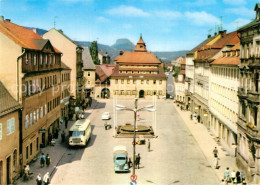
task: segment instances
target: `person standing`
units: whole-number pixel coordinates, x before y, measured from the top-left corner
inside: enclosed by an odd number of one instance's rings
[[[216,146],[213,151],[214,157],[217,158],[218,156],[218,151]]]
[[[236,173],[236,179],[237,183],[241,183],[241,181],[240,172],[238,170]]]
[[[51,162],[51,159],[48,153],[46,156],[46,165],[48,168]]]
[[[140,161],[141,157],[140,158],[140,153],[138,153],[138,155],[136,157],[136,162],[135,160],[136,166],[139,170]]]
[[[36,178],[37,185],[42,185],[42,178],[40,173],[39,173]]]
[[[218,158],[216,157],[214,157],[213,162],[213,166],[216,170],[218,167]]]
[[[43,167],[44,167],[46,157],[45,159],[45,157],[44,153],[42,153],[40,159],[40,166]]]
[[[132,166],[132,162],[130,157],[129,156],[128,164],[129,168]]]
[[[65,133],[64,130],[61,134],[62,142],[65,142]]]
[[[150,152],[150,139],[148,139],[147,148],[148,152]]]
[[[233,184],[234,184],[236,176],[236,173],[234,169],[231,173],[231,177]]]
[[[66,116],[65,121],[65,129],[67,129],[68,123],[68,118]]]
[[[43,180],[44,185],[48,185],[50,182],[49,176],[49,172],[48,172],[44,175]]]
[[[229,179],[229,167],[227,167],[224,175],[225,175],[225,179],[228,183]]]

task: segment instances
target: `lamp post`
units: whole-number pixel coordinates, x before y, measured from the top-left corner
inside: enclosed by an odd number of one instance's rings
[[[136,118],[137,112],[144,110],[146,110],[150,112],[154,112],[155,110],[156,109],[152,109],[153,105],[148,105],[138,109],[137,102],[138,102],[138,98],[135,98],[135,108],[133,109],[126,107],[122,105],[116,105],[116,110],[118,111],[122,111],[127,110],[125,111],[130,111],[134,112],[134,123],[133,130],[134,128],[133,144],[133,173],[131,174],[135,175],[135,155],[136,151],[135,153],[136,137]]]

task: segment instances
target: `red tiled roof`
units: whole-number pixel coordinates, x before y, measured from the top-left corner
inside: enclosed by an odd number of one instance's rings
[[[113,74],[113,73],[115,66],[113,65],[103,64],[105,65],[97,65],[96,68],[96,72],[99,77],[100,81],[102,82],[104,81]]]
[[[125,67],[119,67],[119,70],[130,71],[158,71],[158,68],[154,67],[153,68],[149,68],[147,67],[148,68],[142,67],[137,67],[139,68],[135,67],[136,68],[132,67],[127,68]]]
[[[227,65],[238,65],[240,61],[239,57],[234,56],[232,57],[220,57],[215,60],[210,64],[215,65],[220,65],[218,64]]]
[[[43,38],[32,30],[15,24],[5,20],[6,21],[0,21],[0,31],[12,40],[19,45],[24,48],[36,50],[40,50],[34,41],[37,40],[44,40]],[[60,51],[53,47],[55,51],[60,53]]]
[[[152,54],[154,53],[148,52],[135,52],[127,51],[122,54],[124,55],[118,55],[115,59],[116,62],[119,63],[146,63],[144,64],[151,63],[160,64],[161,62]]]

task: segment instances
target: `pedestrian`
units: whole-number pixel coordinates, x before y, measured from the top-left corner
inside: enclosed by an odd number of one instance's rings
[[[199,123],[200,123],[200,116],[199,114],[197,118]]]
[[[242,180],[242,185],[247,185],[245,178]]]
[[[26,165],[24,165],[24,172],[23,170],[24,174],[23,179],[25,181],[29,180],[29,171]]]
[[[227,167],[224,175],[225,177],[225,179],[228,183],[229,179],[229,167]]]
[[[225,179],[222,179],[220,185],[226,185],[225,181],[223,180]]]
[[[61,134],[62,142],[65,142],[65,133],[64,130]]]
[[[238,170],[236,173],[236,179],[237,183],[240,183],[241,181],[240,172]]]
[[[48,144],[51,145],[51,142],[53,137],[51,133],[49,133],[48,136]]]
[[[217,158],[218,156],[218,151],[216,146],[213,151],[214,157]]]
[[[48,153],[46,156],[46,165],[48,168],[51,162],[51,159]]]
[[[44,175],[43,180],[44,185],[48,185],[50,182],[49,176],[49,172],[48,172]]]
[[[193,119],[193,115],[191,113],[190,117],[191,121]]]
[[[46,158],[44,154],[45,153],[42,153],[40,159],[40,166],[43,167],[44,167],[45,162]]]
[[[148,139],[147,145],[147,149],[149,153],[150,151],[150,139]]]
[[[213,166],[216,170],[218,167],[218,158],[216,157],[214,157],[213,162]]]
[[[36,178],[37,185],[42,185],[42,178],[40,173],[39,173]]]
[[[68,123],[68,118],[66,116],[65,123],[65,129],[67,129]]]
[[[233,183],[234,184],[236,176],[236,173],[234,169],[231,173],[231,179]]]
[[[131,168],[132,164],[131,158],[129,156],[128,164],[129,168]]]
[[[242,182],[244,179],[244,173],[242,172],[240,173],[241,179]]]
[[[139,170],[140,161],[141,157],[140,158],[140,153],[138,153],[138,155],[136,157],[136,162],[135,160],[136,166]]]

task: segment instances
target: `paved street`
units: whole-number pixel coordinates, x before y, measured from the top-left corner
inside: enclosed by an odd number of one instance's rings
[[[141,156],[141,168],[136,170],[138,184],[157,184],[161,185],[168,184],[196,184],[200,185],[209,184],[219,184],[219,180],[202,151],[183,121],[177,112],[175,107],[172,101],[157,100],[157,132],[158,138],[151,139],[151,152],[147,152],[146,145],[137,145],[137,151]],[[89,117],[92,121],[92,128],[93,134],[90,142],[86,148],[82,148],[68,149],[59,162],[51,180],[51,184],[130,184],[130,177],[131,173],[121,174],[123,173],[115,174],[113,170],[113,147],[117,145],[126,145],[130,157],[132,157],[132,138],[113,138],[113,130],[104,130],[104,123],[101,119],[102,112],[109,111],[112,115],[112,119],[108,122],[113,124],[112,100],[100,100],[100,102]],[[133,112],[118,112],[118,124],[122,124],[133,121]],[[150,125],[152,124],[152,112],[140,112],[140,123]],[[118,100],[118,104],[126,105],[133,108],[133,101],[127,100]],[[153,102],[146,100],[139,100],[139,107],[150,104]]]

